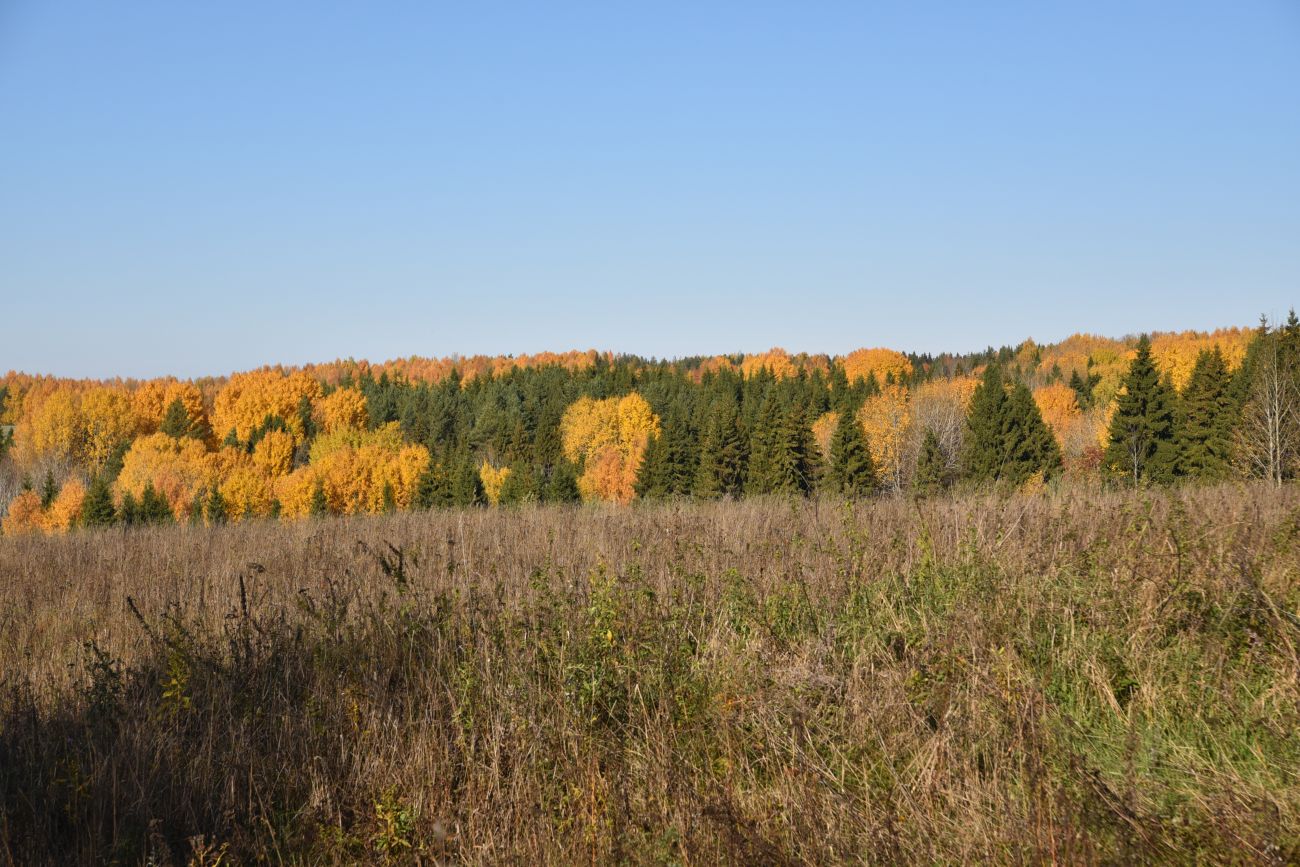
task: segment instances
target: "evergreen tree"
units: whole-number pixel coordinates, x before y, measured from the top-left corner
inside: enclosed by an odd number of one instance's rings
[[[828,481],[834,491],[848,497],[863,497],[872,493],[879,488],[879,480],[866,437],[855,415],[847,411],[841,411],[830,445]]]
[[[716,402],[711,412],[702,439],[694,489],[696,495],[703,498],[739,497],[743,489],[746,459],[743,436],[740,429],[737,408],[732,400],[724,398]]]
[[[684,413],[676,411],[666,420],[661,433],[650,438],[641,464],[635,489],[638,496],[645,498],[661,498],[673,496],[690,496],[694,487],[698,458],[697,446]]]
[[[967,434],[962,463],[964,475],[973,482],[1005,482],[1018,486],[1037,473],[1049,478],[1060,468],[1061,458],[1059,448],[1050,430],[1045,424],[1028,388],[1021,383],[1005,386],[1000,366],[990,364],[973,395],[967,421]]]
[[[482,506],[486,501],[479,470],[469,452],[463,450],[457,457],[453,465],[450,483],[451,505],[459,507]]]
[[[209,492],[204,508],[205,517],[209,524],[224,524],[228,518],[228,509],[224,499],[217,488],[213,487]]]
[[[578,477],[576,467],[569,461],[562,459],[551,468],[544,494],[545,501],[559,503],[571,503],[580,501],[581,497],[577,482]]]
[[[196,493],[194,498],[190,505],[189,512],[189,525],[196,526],[203,524],[204,511],[207,495],[206,489],[200,488]]]
[[[118,511],[119,518],[122,523],[127,526],[133,526],[140,522],[140,511],[136,498],[130,491],[126,491],[122,496]]]
[[[776,388],[772,388],[768,392],[755,419],[750,440],[749,457],[744,488],[746,495],[762,495],[777,491],[779,477],[778,460],[778,429],[782,421],[783,415]]]
[[[501,505],[517,505],[530,502],[537,502],[540,498],[539,491],[538,474],[532,463],[522,462],[514,465],[502,485],[499,500]]]
[[[329,502],[324,489],[323,483],[318,480],[313,488],[312,496],[310,501],[309,510],[309,514],[314,517],[322,517],[330,514]]]
[[[1002,466],[1003,419],[1005,412],[1006,395],[1000,366],[991,363],[986,369],[972,396],[967,418],[967,431],[962,458],[962,472],[964,477],[974,482],[983,483],[993,482],[1000,477]]]
[[[382,511],[385,513],[392,513],[397,510],[396,495],[391,482],[385,482],[382,492]]]
[[[1149,338],[1144,334],[1139,341],[1136,356],[1131,364],[1110,425],[1105,461],[1114,471],[1130,477],[1135,483],[1144,480],[1167,482],[1172,480],[1177,464],[1178,453],[1175,420],[1175,396],[1167,382],[1162,380],[1153,360]]]
[[[103,527],[110,526],[116,522],[117,516],[109,483],[102,475],[97,475],[91,482],[82,504],[81,525],[88,527]]]
[[[191,436],[191,420],[182,400],[177,398],[168,405],[159,429],[160,432],[177,439]]]
[[[1017,382],[1011,386],[1005,407],[1003,446],[1004,461],[1000,478],[1019,486],[1036,474],[1041,474],[1043,478],[1050,478],[1061,469],[1061,454],[1055,437],[1044,421],[1029,389],[1022,383]]]
[[[916,493],[925,496],[936,494],[947,487],[948,481],[947,461],[937,435],[932,429],[927,427],[922,443],[913,479],[913,488]]]
[[[769,466],[770,477],[769,490],[773,493],[807,495],[814,489],[818,479],[818,466],[821,459],[814,439],[804,413],[800,407],[790,403],[779,416],[777,427],[771,439]]]
[[[57,497],[59,489],[54,477],[52,470],[47,470],[41,490],[41,498],[42,508],[48,509]]]
[[[1178,474],[1205,479],[1221,479],[1227,476],[1230,468],[1235,406],[1231,393],[1232,379],[1223,356],[1217,346],[1211,351],[1202,351],[1198,357],[1181,399],[1181,422],[1178,428]]]
[[[147,482],[140,499],[138,506],[138,522],[147,524],[168,523],[173,522],[173,514],[167,499],[162,494],[158,493],[151,482]]]

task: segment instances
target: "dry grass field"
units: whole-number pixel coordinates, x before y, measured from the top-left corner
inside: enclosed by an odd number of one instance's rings
[[[1293,863],[1300,859],[1300,497],[1295,489],[1228,486],[1184,490],[863,502],[750,502],[628,508],[506,509],[0,539],[0,864],[469,863]]]

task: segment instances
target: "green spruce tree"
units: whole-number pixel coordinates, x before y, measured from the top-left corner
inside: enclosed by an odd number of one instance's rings
[[[881,486],[865,434],[855,414],[848,411],[840,411],[838,421],[830,443],[829,468],[826,478],[832,490],[846,497],[864,497],[873,493]]]
[[[117,514],[114,506],[112,492],[109,482],[101,475],[97,475],[91,482],[83,501],[80,521],[84,527],[105,527],[113,525],[117,519]]]
[[[1112,470],[1136,483],[1142,481],[1167,482],[1172,480],[1177,466],[1178,452],[1178,439],[1175,421],[1175,394],[1166,381],[1162,380],[1154,362],[1149,338],[1144,334],[1139,341],[1136,355],[1125,378],[1111,422],[1104,461]]]
[[[717,401],[711,411],[702,438],[694,488],[695,495],[707,499],[740,496],[743,489],[746,463],[745,441],[740,429],[738,411],[733,399],[723,398]]]
[[[1200,352],[1183,394],[1181,404],[1181,422],[1178,428],[1178,471],[1180,475],[1211,480],[1226,478],[1230,472],[1235,403],[1232,396],[1232,379],[1221,351],[1216,346],[1213,351]]]
[[[938,437],[933,429],[927,427],[925,432],[912,481],[913,490],[919,495],[930,496],[938,493],[947,487],[949,480],[947,461]]]

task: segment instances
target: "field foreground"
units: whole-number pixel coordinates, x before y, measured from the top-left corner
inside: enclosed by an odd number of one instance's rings
[[[404,514],[387,517],[0,538],[0,863],[477,863],[1174,862],[1285,863],[1300,860],[1300,498],[1293,489],[1235,486],[1159,492],[862,503],[754,502],[616,509],[552,508]]]

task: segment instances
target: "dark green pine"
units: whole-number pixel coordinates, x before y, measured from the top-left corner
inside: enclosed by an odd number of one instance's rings
[[[833,491],[848,497],[860,497],[867,496],[879,489],[879,479],[869,448],[868,441],[856,416],[848,411],[841,411],[830,445],[828,480]]]
[[[926,428],[913,478],[913,488],[916,493],[925,496],[933,495],[941,491],[947,486],[948,480],[947,461],[938,438],[932,428]]]
[[[1110,425],[1105,461],[1112,470],[1137,482],[1145,480],[1163,482],[1172,480],[1177,464],[1177,434],[1175,422],[1175,394],[1167,382],[1162,380],[1154,362],[1149,338],[1144,334],[1139,341],[1136,356],[1131,364]]]
[[[1182,420],[1179,427],[1178,458],[1178,474],[1203,479],[1221,479],[1229,475],[1235,406],[1231,392],[1232,379],[1222,354],[1216,345],[1213,351],[1200,352],[1181,399]]]
[[[110,483],[102,476],[96,476],[91,482],[85,498],[82,503],[81,518],[82,525],[88,527],[103,527],[110,526],[116,522],[117,514],[114,506]]]
[[[704,498],[739,497],[743,489],[746,464],[745,440],[740,429],[738,411],[733,399],[721,398],[713,406],[701,439],[699,460],[694,487],[695,496]]]

